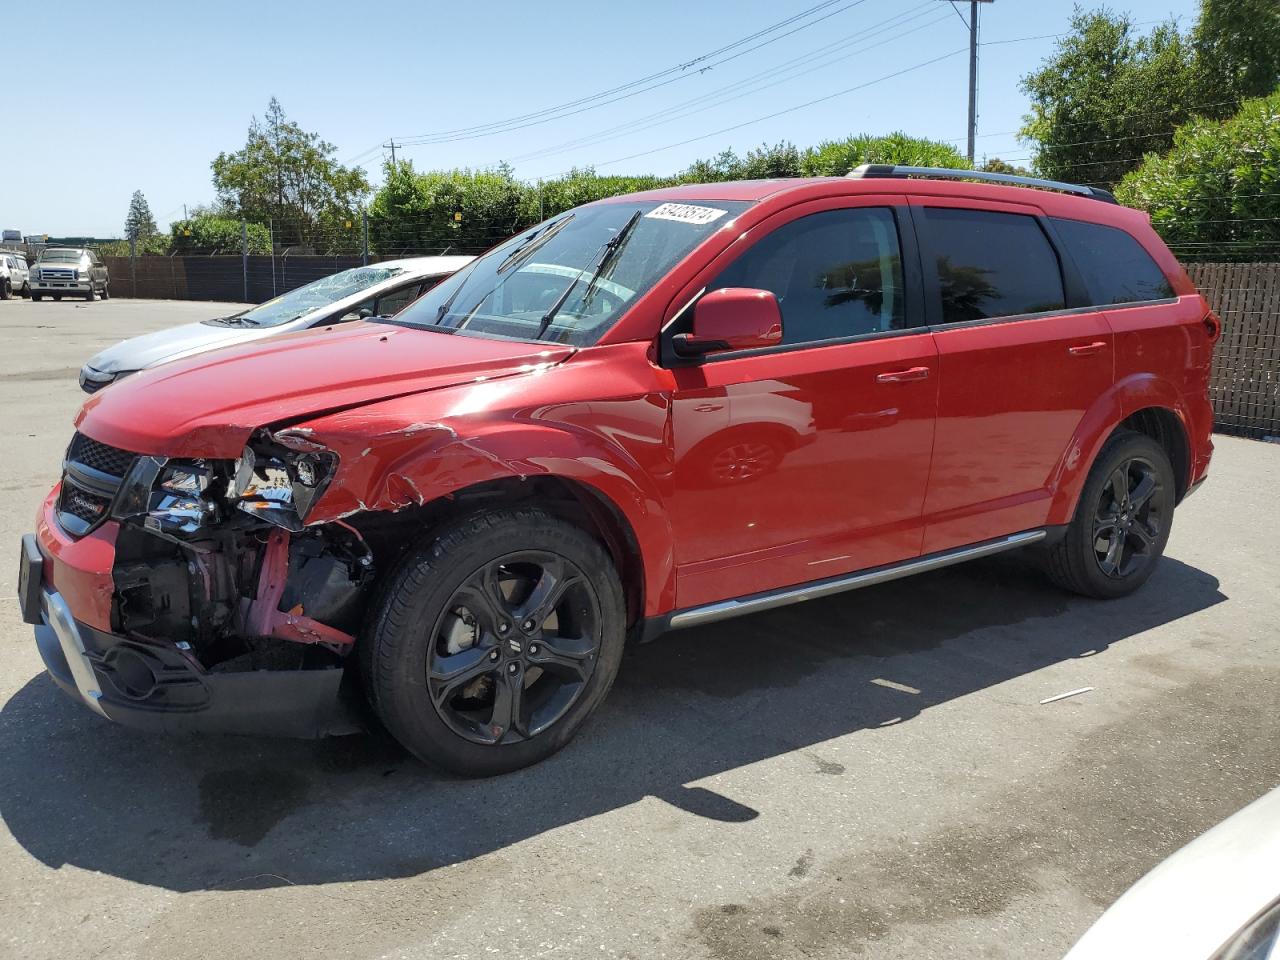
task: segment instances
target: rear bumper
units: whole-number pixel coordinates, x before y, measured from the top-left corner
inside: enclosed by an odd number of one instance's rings
[[[39,537],[29,534],[23,537],[19,596],[24,620],[33,624],[36,645],[49,675],[66,694],[99,715],[123,725],[156,732],[214,732],[308,738],[354,732],[363,727],[351,699],[342,695],[343,668],[337,666],[324,669],[218,671],[205,669],[190,651],[168,641],[141,642],[101,628],[107,624],[86,622],[86,615],[97,621],[103,615],[96,602],[105,596],[109,607],[113,546],[105,543],[83,556],[92,569],[77,569],[72,565],[81,554],[75,548],[89,543],[93,536],[70,542],[43,513]],[[76,609],[79,602],[95,608],[82,613]],[[76,594],[58,588],[59,582],[74,587]]]

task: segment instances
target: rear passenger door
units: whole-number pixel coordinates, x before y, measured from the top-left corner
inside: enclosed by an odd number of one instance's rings
[[[1043,525],[1048,515],[1054,476],[1088,407],[1113,383],[1113,346],[1111,330],[1101,309],[1068,305],[1089,303],[1073,264],[1059,253],[1052,227],[1036,208],[1017,204],[913,197],[912,210],[920,239],[928,295],[926,308],[939,355],[940,385],[937,431],[924,510],[926,554]]]

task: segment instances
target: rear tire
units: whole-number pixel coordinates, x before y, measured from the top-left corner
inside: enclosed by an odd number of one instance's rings
[[[1064,588],[1081,595],[1103,599],[1119,598],[1136,590],[1153,574],[1170,535],[1176,490],[1174,470],[1163,447],[1149,436],[1125,429],[1118,431],[1105,443],[1087,477],[1077,509],[1064,537],[1048,549],[1046,569],[1051,579]]]
[[[24,284],[20,292],[22,297],[27,298],[31,298],[32,294],[31,289],[29,283],[24,283]]]
[[[510,508],[481,513],[459,520],[407,556],[385,582],[374,605],[375,617],[359,648],[366,692],[377,715],[401,744],[425,762],[463,776],[484,777],[513,771],[545,759],[568,743],[606,695],[616,676],[625,641],[626,613],[621,583],[605,548],[585,531],[536,508]]]

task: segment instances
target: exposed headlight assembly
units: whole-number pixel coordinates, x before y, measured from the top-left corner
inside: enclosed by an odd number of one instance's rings
[[[237,462],[232,494],[237,509],[292,531],[302,531],[306,516],[334,473],[337,465],[337,456],[319,445],[294,437],[286,438],[260,433],[252,439]]]
[[[122,484],[112,514],[119,519],[138,517],[150,531],[180,539],[189,539],[233,509],[294,532],[302,531],[306,516],[336,470],[338,457],[322,446],[296,436],[275,436],[260,430],[236,461],[193,459],[182,460],[148,456],[138,457]]]

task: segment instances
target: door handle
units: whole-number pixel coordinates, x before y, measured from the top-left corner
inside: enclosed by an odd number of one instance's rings
[[[1096,341],[1089,344],[1071,346],[1068,349],[1068,353],[1073,356],[1087,356],[1095,354],[1106,348],[1106,341]]]
[[[927,366],[918,366],[904,370],[882,373],[876,376],[876,383],[894,383],[924,380],[928,378],[930,371]]]

